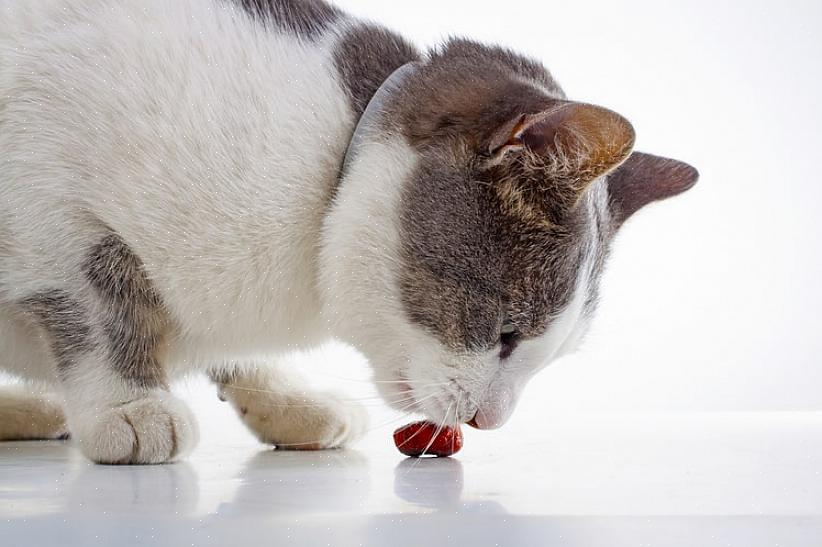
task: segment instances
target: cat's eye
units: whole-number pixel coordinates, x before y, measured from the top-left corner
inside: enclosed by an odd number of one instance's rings
[[[506,359],[511,355],[519,342],[520,332],[516,325],[510,321],[505,321],[500,328],[500,344],[501,344],[500,359]]]

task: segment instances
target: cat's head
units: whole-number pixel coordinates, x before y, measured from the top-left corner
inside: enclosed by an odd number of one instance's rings
[[[379,389],[389,403],[397,409],[419,411],[434,421],[471,422],[482,428],[496,428],[508,418],[527,379],[550,362],[578,347],[597,305],[599,281],[612,239],[624,220],[646,204],[684,192],[697,181],[697,170],[683,163],[633,151],[634,130],[628,121],[608,109],[569,101],[543,66],[507,51],[454,40],[416,66],[387,97],[350,162],[326,222],[321,274],[330,320],[342,336],[364,352],[373,365]]]

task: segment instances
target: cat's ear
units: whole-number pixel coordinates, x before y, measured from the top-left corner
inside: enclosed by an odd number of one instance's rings
[[[490,154],[496,164],[512,154],[528,151],[541,158],[550,177],[556,182],[564,181],[575,186],[575,190],[582,191],[593,181],[618,167],[631,153],[635,139],[634,129],[626,119],[610,110],[594,105],[570,102],[559,102],[555,107],[540,113],[521,116],[500,129],[491,141]]]
[[[617,169],[608,176],[609,200],[613,218],[617,227],[638,210],[651,202],[665,199],[682,193],[694,186],[699,178],[699,173],[695,168],[683,162],[639,152],[635,152]]]

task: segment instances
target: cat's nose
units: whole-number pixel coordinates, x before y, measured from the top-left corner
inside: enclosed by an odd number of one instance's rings
[[[508,406],[494,406],[478,412],[469,420],[465,423],[476,429],[498,429],[506,422],[511,414],[512,408]]]
[[[513,386],[495,385],[481,397],[475,414],[466,424],[472,427],[482,430],[496,429],[502,426],[510,417],[516,404],[516,394]]]

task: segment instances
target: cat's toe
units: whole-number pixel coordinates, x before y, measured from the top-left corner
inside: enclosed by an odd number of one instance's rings
[[[325,404],[318,408],[317,422],[321,448],[336,448],[346,446],[360,439],[363,435],[366,429],[368,421],[368,416],[366,411],[361,405],[346,401],[334,394],[326,393],[322,400]]]
[[[337,439],[335,441],[335,446],[345,446],[362,438],[367,430],[368,422],[368,414],[366,410],[361,404],[350,403],[344,403],[347,415],[345,420],[344,426],[339,430]]]
[[[81,449],[92,461],[105,464],[157,464],[169,462],[179,458],[191,450],[197,441],[197,427],[195,419],[185,404],[167,393],[143,398],[103,411],[87,427],[79,426],[77,434]]]
[[[274,413],[264,406],[251,404],[241,409],[241,416],[250,429],[255,432],[260,440],[286,450],[321,450],[346,446],[360,438],[365,431],[368,419],[366,411],[362,406],[348,402],[333,394],[326,393],[311,398],[310,402],[303,400],[296,400],[284,410]]]

